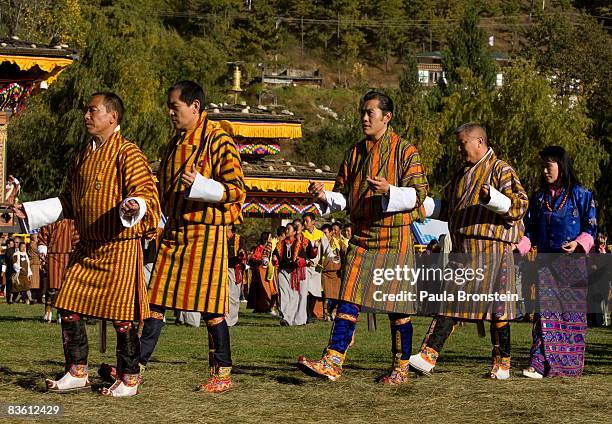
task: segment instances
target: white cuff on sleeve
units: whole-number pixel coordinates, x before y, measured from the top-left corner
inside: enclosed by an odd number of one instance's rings
[[[186,190],[185,193],[186,197],[191,200],[206,202],[220,202],[223,196],[225,190],[223,185],[215,180],[203,177],[200,173],[196,173],[195,179],[188,193]]]
[[[511,199],[506,196],[500,192],[492,186],[489,186],[490,196],[490,201],[486,204],[481,203],[484,207],[496,213],[500,214],[504,214],[508,212],[511,206]]]
[[[2,264],[2,273],[5,273],[6,271],[6,265],[4,264]]]
[[[327,214],[344,210],[346,208],[347,200],[343,194],[338,192],[330,191],[325,191],[326,199],[327,204],[316,204],[316,205],[321,213],[321,215],[327,215]]]
[[[438,199],[434,199],[430,197],[426,197],[423,203],[425,210],[427,218],[436,219],[438,218],[440,213],[441,207],[441,201]]]
[[[406,211],[414,209],[417,200],[416,191],[413,187],[397,187],[390,184],[389,191],[389,196],[382,196],[382,204],[383,212],[389,213]]]
[[[38,245],[37,248],[39,254],[47,255],[46,254],[48,253],[48,249],[46,245]]]
[[[28,230],[33,230],[55,222],[63,218],[63,212],[61,203],[58,197],[42,200],[22,203],[27,216],[26,223]]]
[[[121,202],[120,207],[120,219],[123,226],[127,228],[133,227],[135,225],[143,218],[147,210],[146,204],[142,198],[138,197],[128,197]],[[129,200],[133,200],[137,202],[139,206],[139,210],[138,214],[130,217],[126,216],[121,212],[121,208],[125,203],[129,201]]]

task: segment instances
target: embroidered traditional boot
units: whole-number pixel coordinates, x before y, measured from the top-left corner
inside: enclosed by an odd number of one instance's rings
[[[46,387],[49,392],[64,393],[87,390],[91,390],[91,386],[88,377],[88,365],[71,365],[63,377],[57,380],[46,379]]]
[[[100,389],[100,394],[104,396],[113,397],[129,397],[139,394],[138,387],[141,381],[141,377],[140,373],[134,374],[129,374],[125,373],[109,388],[104,388]]]
[[[327,378],[332,381],[337,381],[340,377],[342,372],[342,368],[345,358],[345,354],[330,349],[326,349],[321,359],[319,360],[306,360],[304,356],[300,356],[298,359],[298,367],[305,373],[318,377]]]
[[[233,383],[231,379],[231,371],[232,367],[218,367],[210,369],[211,375],[208,380],[207,384],[201,384],[198,388],[199,390],[206,391],[209,393],[220,393],[225,392],[233,388]]]
[[[401,360],[401,354],[394,355],[391,371],[389,375],[384,377],[381,381],[382,384],[395,386],[403,384],[408,382],[409,372],[409,360]]]
[[[510,357],[504,357],[494,356],[492,360],[491,370],[489,376],[493,379],[505,380],[510,378]]]
[[[430,376],[436,364],[439,355],[437,351],[432,348],[425,346],[420,352],[414,355],[410,356],[409,361],[409,365],[414,369],[420,373],[425,375]]]

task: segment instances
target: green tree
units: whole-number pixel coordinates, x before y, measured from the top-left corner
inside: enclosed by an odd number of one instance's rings
[[[478,27],[479,18],[477,9],[471,5],[465,11],[456,30],[452,32],[448,40],[448,46],[443,52],[443,58],[442,63],[450,85],[461,83],[460,81],[459,68],[465,68],[470,69],[475,77],[482,79],[484,86],[490,89],[494,88],[496,77],[496,66],[491,56],[487,43],[487,38],[483,30]]]

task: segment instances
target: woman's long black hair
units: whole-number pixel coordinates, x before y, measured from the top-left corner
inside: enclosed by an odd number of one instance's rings
[[[557,162],[559,173],[558,179],[560,180],[561,186],[565,188],[568,192],[576,185],[580,184],[575,174],[573,167],[573,162],[572,160],[563,147],[557,146],[548,146],[539,152],[540,158],[545,162]],[[541,178],[540,187],[541,191],[546,192],[548,189],[548,184],[542,174]]]
[[[266,231],[263,231],[260,236],[259,243],[260,245],[264,245],[266,244],[271,233]]]

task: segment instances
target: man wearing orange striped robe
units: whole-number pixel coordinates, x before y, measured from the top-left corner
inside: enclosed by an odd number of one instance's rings
[[[522,220],[528,209],[528,197],[512,167],[498,158],[488,144],[486,130],[475,122],[461,125],[456,131],[457,144],[465,162],[445,188],[442,200],[436,208],[430,198],[426,200],[427,213],[448,221],[455,262],[462,263],[461,267],[477,272],[480,267],[483,278],[475,278],[465,282],[452,281],[442,285],[441,292],[446,294],[448,300],[439,302],[440,317],[435,317],[423,343],[421,352],[410,357],[410,365],[419,372],[429,374],[433,370],[442,346],[452,331],[454,319],[491,320],[490,330],[493,347],[490,377],[496,379],[509,379],[510,359],[510,328],[509,321],[517,317],[516,302],[511,299],[460,301],[459,292],[481,295],[517,295],[516,279],[512,251],[523,235]]]
[[[69,257],[78,241],[79,236],[73,219],[63,219],[52,224],[42,227],[38,234],[38,251],[40,255],[46,275],[45,282],[45,310],[44,321],[49,322],[53,321],[53,316],[52,309],[55,304],[55,299],[60,288],[69,262]]]
[[[140,379],[138,334],[136,321],[149,318],[148,300],[143,275],[142,237],[154,235],[161,215],[156,187],[146,158],[136,144],[127,141],[119,131],[124,108],[122,101],[116,94],[106,92],[93,94],[84,111],[85,126],[93,139],[78,155],[63,193],[57,198],[25,203],[14,208],[18,217],[27,218],[31,228],[38,228],[64,218],[74,219],[80,238],[71,256],[61,289],[56,299],[56,306],[60,311],[66,367],[66,374],[59,380],[47,380],[48,391],[64,392],[87,389],[89,385],[88,372],[88,345],[83,316],[113,320],[117,335],[117,361],[118,379],[109,389],[103,388],[100,393],[107,396],[131,396],[136,394]]]
[[[210,377],[207,383],[200,385],[200,389],[210,392],[221,392],[231,388],[231,358],[228,326],[224,316],[229,312],[228,291],[228,243],[226,235],[227,226],[242,221],[241,209],[246,195],[240,158],[234,141],[216,122],[211,122],[204,111],[204,93],[199,85],[190,81],[182,81],[168,89],[168,108],[176,133],[168,145],[160,167],[160,192],[163,214],[167,218],[149,288],[152,317],[146,320],[141,337],[141,364],[146,365],[160,336],[165,308],[201,312],[207,326],[209,342]]]
[[[382,93],[370,92],[363,98],[361,106],[362,125],[366,138],[352,146],[339,170],[333,192],[325,191],[321,183],[312,183],[309,189],[324,212],[348,209],[354,229],[343,264],[338,306],[329,343],[321,360],[313,361],[300,357],[298,361],[300,368],[309,374],[335,380],[340,377],[346,351],[352,342],[360,307],[374,308],[389,313],[391,326],[393,362],[391,373],[382,380],[383,384],[398,385],[408,381],[408,359],[411,350],[412,330],[410,315],[416,312],[415,301],[393,301],[390,295],[415,295],[415,286],[402,275],[397,275],[396,270],[406,270],[414,267],[413,240],[409,223],[424,217],[422,203],[427,195],[428,185],[425,173],[416,147],[398,136],[389,126],[393,111],[393,104],[390,98]],[[381,278],[381,270],[388,278]]]

